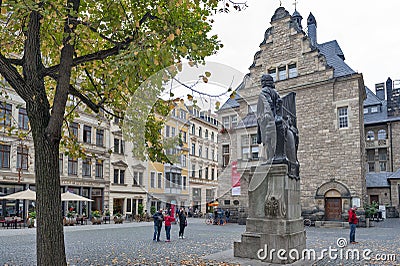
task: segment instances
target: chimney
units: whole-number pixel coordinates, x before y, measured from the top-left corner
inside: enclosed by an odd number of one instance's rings
[[[317,45],[317,24],[315,18],[311,12],[310,13],[307,19],[308,32],[308,36],[310,39],[311,43],[315,48]]]
[[[385,100],[385,88],[384,83],[378,83],[380,84],[375,84],[375,88],[376,96],[381,100]]]

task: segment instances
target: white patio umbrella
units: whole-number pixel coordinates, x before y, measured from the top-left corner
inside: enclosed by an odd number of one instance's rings
[[[18,199],[25,200],[36,200],[36,192],[29,189],[22,191],[11,194],[1,197],[0,198],[1,199],[14,200]]]
[[[61,200],[64,201],[94,201],[90,199],[67,191],[61,194]]]

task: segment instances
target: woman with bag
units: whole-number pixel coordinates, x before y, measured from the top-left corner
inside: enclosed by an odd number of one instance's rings
[[[179,226],[180,224],[179,237],[180,239],[184,239],[184,232],[185,228],[187,225],[187,219],[183,208],[181,207],[178,214],[179,218]]]

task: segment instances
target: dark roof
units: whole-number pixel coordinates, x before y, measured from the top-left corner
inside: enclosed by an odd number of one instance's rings
[[[400,169],[399,169],[390,176],[389,175],[389,179],[400,179]]]
[[[336,40],[334,40],[321,44],[317,44],[317,47],[321,53],[325,56],[328,65],[334,68],[334,77],[338,77],[345,76],[357,73],[349,67],[344,61],[345,58],[343,53],[339,45]]]
[[[377,97],[368,87],[365,87],[366,91],[367,98],[365,99],[363,104],[365,108],[366,107],[369,106],[382,105],[382,100]]]
[[[237,128],[246,128],[253,127],[257,126],[257,119],[255,113],[248,113],[245,118],[240,121],[236,127]]]
[[[221,110],[238,107],[240,106],[237,100],[241,98],[239,92],[243,87],[244,89],[244,80],[235,90],[236,94],[234,98],[235,99],[230,98],[221,106],[219,110]]]
[[[386,187],[390,187],[390,185],[388,181],[388,177],[393,173],[389,172],[381,172],[379,173],[367,173],[366,176],[366,187],[369,188],[373,188],[382,187],[382,188]]]

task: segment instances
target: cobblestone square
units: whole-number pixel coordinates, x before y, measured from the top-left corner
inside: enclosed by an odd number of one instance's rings
[[[114,224],[90,225],[65,227],[65,236],[67,260],[69,265],[236,265],[241,262],[245,265],[265,265],[254,262],[247,263],[232,257],[230,251],[233,247],[233,242],[240,240],[241,233],[245,230],[245,226],[236,224],[228,224],[224,226],[206,225],[204,219],[188,218],[188,226],[185,231],[185,239],[178,239],[178,225],[172,225],[171,236],[171,242],[165,243],[165,231],[163,227],[161,242],[152,242],[153,228],[153,222]],[[390,219],[383,222],[375,223],[375,227],[369,228],[357,228],[356,239],[360,244],[345,247],[345,248],[369,249],[373,252],[371,257],[377,254],[395,254],[397,261],[359,260],[330,260],[328,256],[316,261],[307,261],[305,265],[400,265],[400,219]],[[22,228],[24,229],[0,229],[0,265],[36,265],[36,229]],[[337,248],[337,238],[344,238],[348,241],[349,229],[337,228],[321,228],[307,227],[307,248],[316,250],[317,254],[330,247]]]

